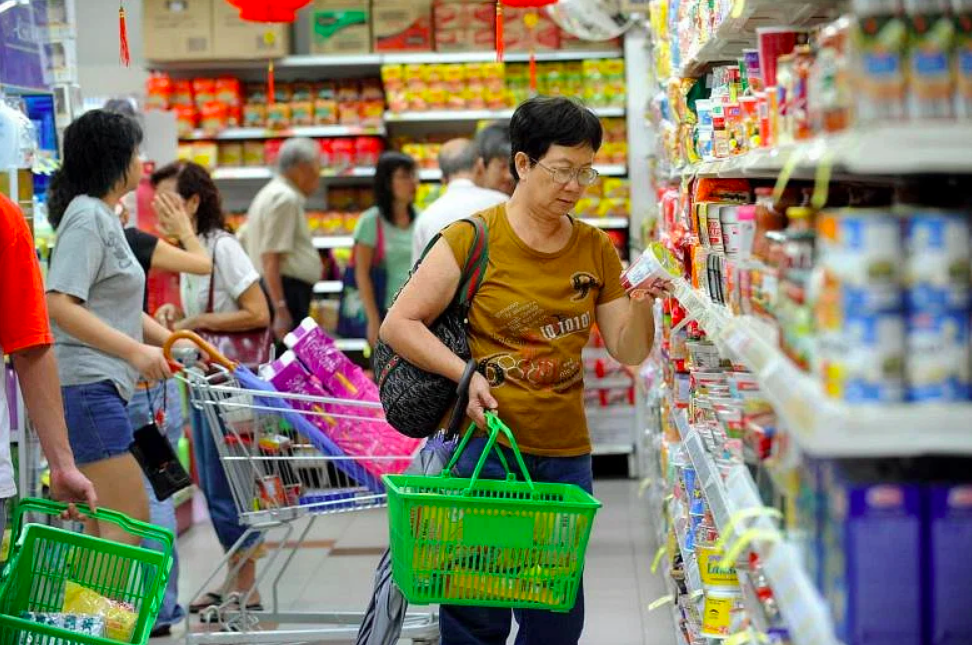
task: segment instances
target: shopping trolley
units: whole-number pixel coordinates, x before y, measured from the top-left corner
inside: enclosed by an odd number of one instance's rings
[[[384,422],[380,403],[278,393],[247,370],[231,363],[194,334],[179,333],[178,337],[192,339],[209,357],[211,368],[206,373],[194,368],[182,370],[178,377],[188,385],[191,405],[201,413],[211,431],[245,531],[193,597],[202,595],[225,569],[234,577],[250,554],[244,546],[255,536],[282,530],[282,536],[268,552],[252,589],[241,597],[235,594],[223,598],[223,602],[203,611],[201,616],[210,629],[200,632],[187,631],[187,644],[341,642],[353,640],[365,614],[353,612],[304,612],[283,610],[280,600],[280,586],[299,549],[321,517],[386,507],[387,497],[380,478],[385,474],[404,470],[415,454],[364,457],[341,454],[316,428],[314,421],[325,418],[327,423],[370,424]],[[439,626],[436,612],[408,614],[401,636],[418,644],[438,642]],[[280,567],[271,580],[271,600],[267,610],[249,611],[250,598],[279,561]],[[300,627],[283,629],[281,625]]]

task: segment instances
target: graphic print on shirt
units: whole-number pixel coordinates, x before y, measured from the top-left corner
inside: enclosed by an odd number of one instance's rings
[[[587,299],[593,289],[601,286],[596,276],[588,272],[577,272],[571,276],[571,284],[576,294],[570,299],[575,302],[579,302]]]
[[[132,264],[132,256],[129,250],[127,243],[117,231],[113,230],[106,230],[103,222],[100,218],[95,220],[99,229],[99,233],[106,245],[110,253],[116,260],[120,269],[125,270],[129,268]]]

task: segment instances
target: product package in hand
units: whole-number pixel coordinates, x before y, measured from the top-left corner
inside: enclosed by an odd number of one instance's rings
[[[666,287],[674,279],[681,275],[681,269],[677,261],[667,249],[658,242],[651,242],[641,256],[637,259],[622,273],[621,280],[623,286],[629,294],[636,291],[654,291],[661,287]]]
[[[21,618],[44,625],[63,629],[80,634],[102,638],[106,637],[106,627],[105,620],[102,616],[59,613],[22,612]],[[18,643],[22,645],[64,645],[65,641],[48,637],[40,634],[24,633]]]
[[[65,614],[99,617],[103,618],[106,637],[112,640],[127,643],[131,642],[138,615],[134,607],[128,603],[107,598],[89,588],[68,580],[65,587],[65,598],[62,610]]]

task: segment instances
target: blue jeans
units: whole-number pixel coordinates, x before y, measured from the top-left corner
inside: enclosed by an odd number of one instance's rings
[[[81,466],[128,454],[134,430],[126,412],[126,404],[113,381],[104,380],[87,384],[62,387],[63,405],[69,440],[77,466]]]
[[[240,523],[238,510],[211,430],[206,416],[202,411],[192,408],[193,448],[199,482],[206,499],[210,517],[219,541],[225,552],[230,550],[246,531],[246,527]],[[251,533],[241,548],[248,548],[254,545],[260,537],[260,533]]]
[[[157,384],[147,390],[138,388],[128,405],[127,412],[133,428],[138,429],[154,421],[156,412],[165,404],[165,426],[162,430],[172,445],[174,450],[178,450],[178,444],[183,435],[184,420],[178,386],[173,379],[164,384]],[[178,602],[179,561],[176,545],[173,545],[173,562],[162,607],[155,624],[156,628],[173,625],[182,621],[185,616],[185,612]],[[151,523],[177,533],[177,523],[173,499],[158,501],[153,489],[147,478],[143,478],[145,488],[149,502]],[[147,540],[142,543],[145,548],[161,550],[161,544],[154,541]]]
[[[516,618],[519,628],[515,645],[577,645],[583,630],[584,620],[583,584],[580,586],[574,608],[566,614],[540,610],[514,610],[498,608],[444,605],[440,607],[440,623],[441,645],[505,645],[511,629],[511,615]],[[568,458],[541,457],[523,454],[524,461],[531,478],[540,482],[575,484],[592,493],[592,463],[590,455]],[[486,437],[473,437],[454,469],[457,475],[463,477],[471,476],[487,441]],[[489,457],[482,471],[482,476],[491,479],[505,479],[505,472],[494,451]],[[501,447],[511,469],[518,469],[511,450]]]

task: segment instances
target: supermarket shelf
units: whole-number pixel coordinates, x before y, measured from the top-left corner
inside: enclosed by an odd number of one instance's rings
[[[333,280],[331,281],[323,281],[319,282],[314,285],[314,294],[322,295],[329,294],[340,294],[343,290],[343,284],[341,281]]]
[[[383,136],[387,133],[383,126],[352,126],[328,125],[326,126],[313,126],[295,127],[287,129],[249,128],[228,128],[214,135],[201,130],[196,130],[190,135],[180,139],[185,141],[200,140],[244,140],[300,137],[321,138],[361,136]]]
[[[686,591],[692,596],[704,591],[704,588],[697,560],[694,553],[687,550],[685,542],[685,530],[688,528],[679,524],[675,518],[680,518],[689,514],[683,513],[679,510],[681,505],[678,501],[672,500],[670,504],[670,515],[675,523],[674,531],[678,548],[681,553],[685,575]]]
[[[850,405],[827,396],[818,382],[803,372],[769,339],[763,324],[750,318],[732,316],[725,308],[713,303],[703,294],[693,290],[683,280],[676,286],[676,296],[692,317],[698,320],[709,337],[754,373],[763,391],[784,420],[787,430],[804,452],[819,457],[899,457],[926,455],[972,455],[972,434],[968,430],[972,412],[972,403],[919,403]]]
[[[363,339],[335,339],[335,345],[341,352],[363,352],[367,350],[369,346],[368,341]]]
[[[354,246],[354,238],[351,236],[319,236],[313,238],[314,247],[320,250],[343,248],[350,248]]]
[[[596,165],[594,166],[601,176],[608,177],[625,177],[628,173],[627,165],[621,164],[611,164],[609,165]],[[442,181],[442,176],[441,171],[435,167],[430,169],[420,169],[419,174],[420,181]]]
[[[376,71],[382,64],[437,64],[475,62],[491,62],[496,60],[496,51],[483,52],[362,54],[358,55],[291,55],[274,60],[275,70],[329,69],[363,68]],[[248,60],[150,62],[149,67],[154,70],[219,70],[223,71],[265,69],[267,65],[266,59]],[[608,50],[536,52],[536,61],[544,62],[619,58],[623,52],[617,49]],[[529,53],[506,53],[503,59],[507,62],[528,62]]]
[[[385,112],[385,123],[414,123],[506,120],[511,118],[514,110],[430,110],[427,111]],[[592,109],[601,118],[625,117],[625,109],[617,107]]]
[[[743,49],[756,47],[756,27],[775,25],[804,26],[835,18],[834,7],[838,4],[837,0],[736,0],[732,6],[741,8],[738,17],[728,16],[704,44],[680,65],[678,72],[681,77],[690,78],[699,77],[711,63],[735,60],[742,56]]]
[[[595,227],[603,229],[629,229],[629,222],[628,218],[618,217],[612,218],[581,218],[581,221]]]
[[[731,514],[725,487],[718,469],[703,444],[701,437],[690,427],[684,410],[676,410],[672,414],[682,440],[682,444],[692,463],[712,513],[717,527],[722,532],[729,522]]]
[[[224,181],[269,180],[275,172],[269,167],[224,167],[215,169],[212,174],[214,180]],[[375,174],[375,167],[352,167],[340,169],[324,169],[321,173],[322,178],[334,179],[339,178],[373,178]]]
[[[686,167],[676,173],[682,176],[775,178],[790,162],[797,176],[813,177],[817,167],[826,162],[832,164],[833,170],[853,175],[890,175],[944,173],[972,173],[972,150],[964,143],[972,139],[972,125],[965,123],[940,123],[929,122],[865,128],[790,145],[753,151],[736,157],[703,162]]]

